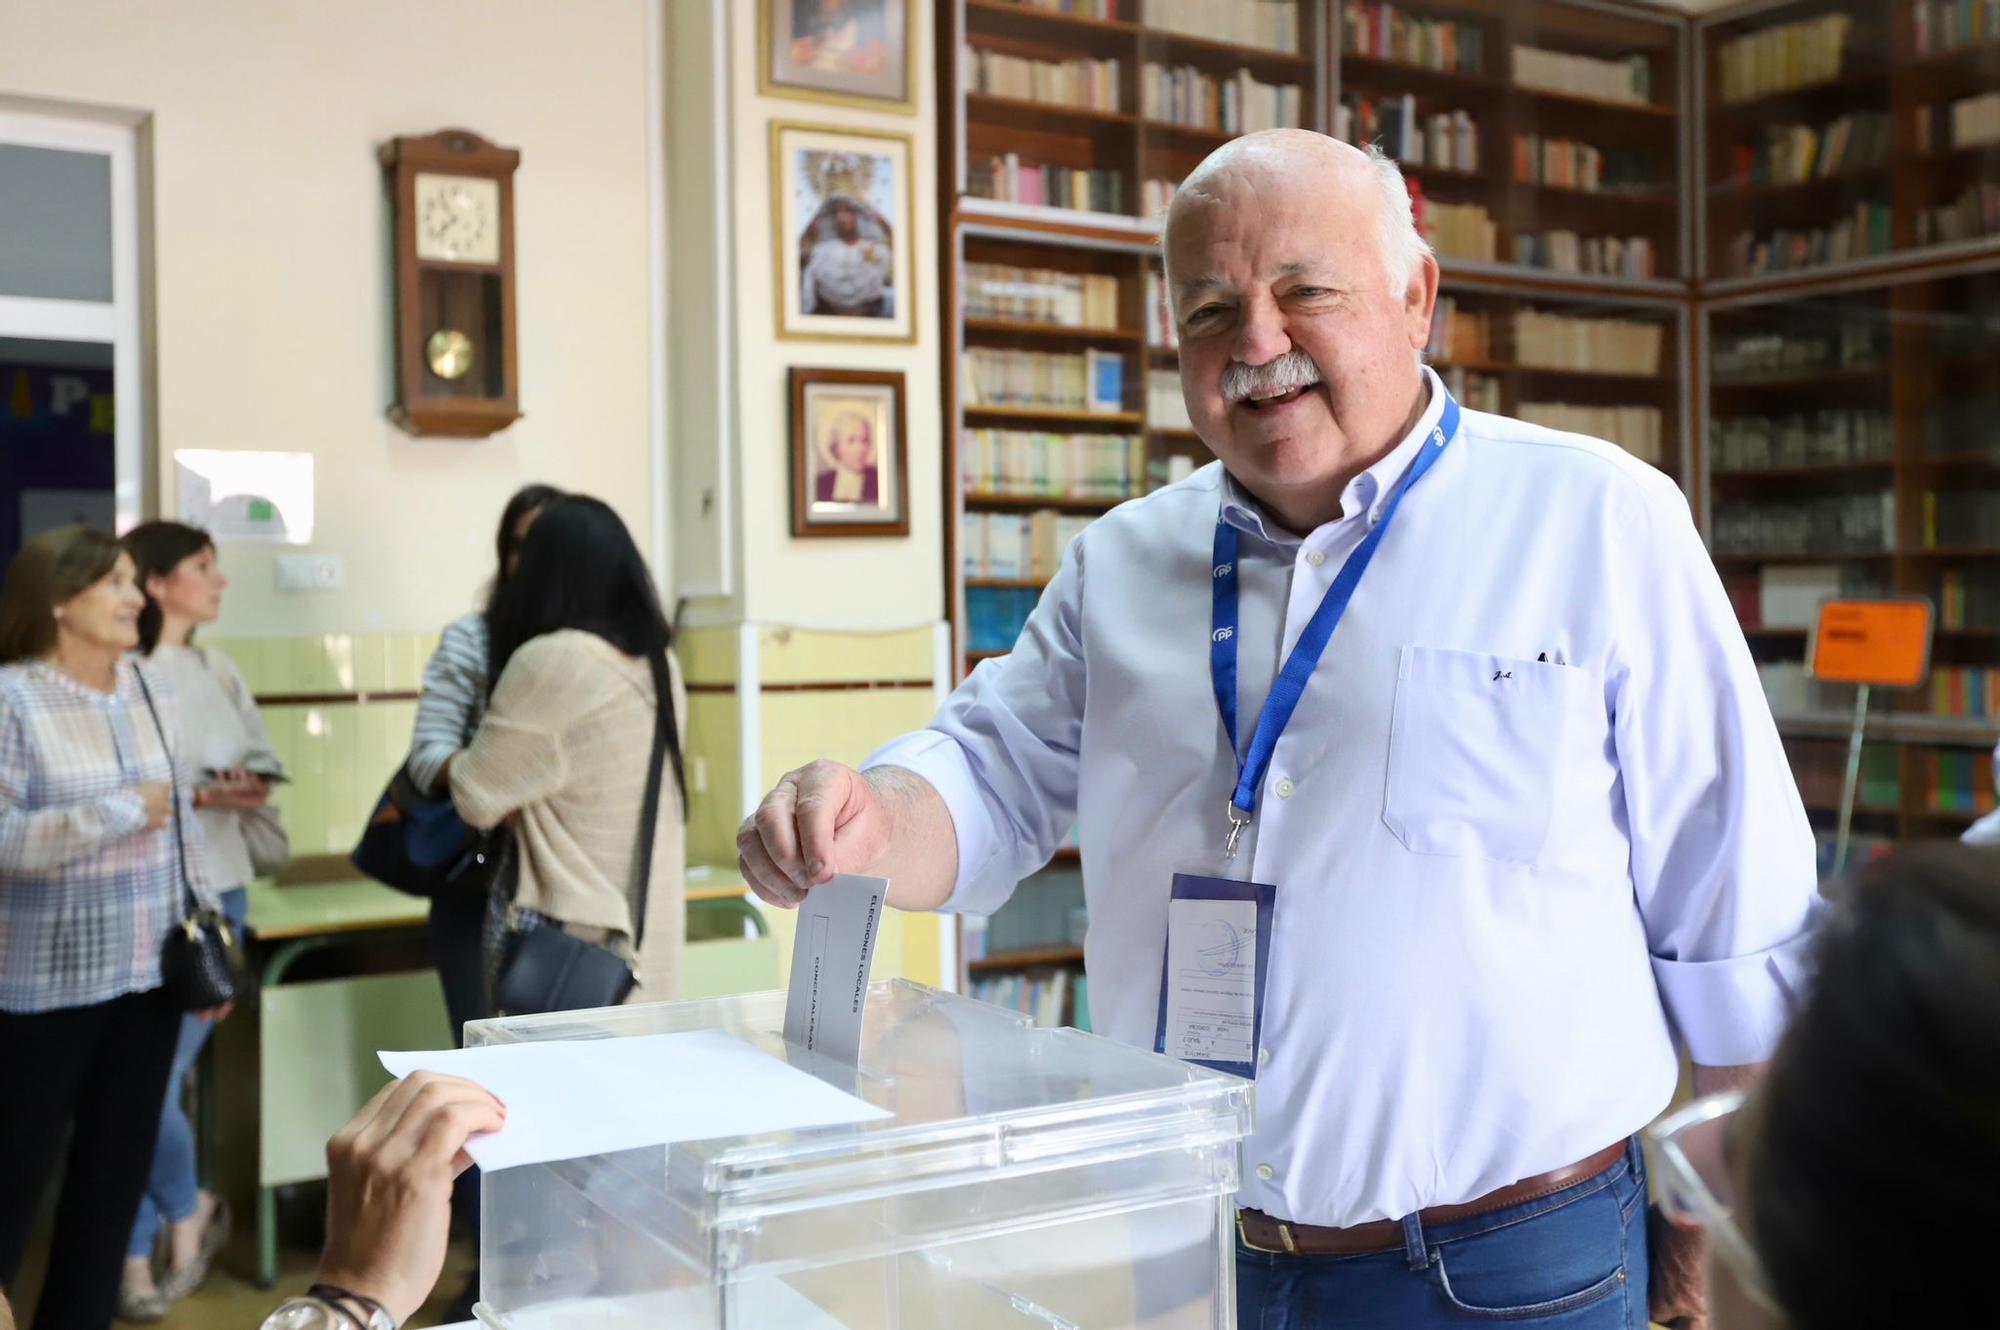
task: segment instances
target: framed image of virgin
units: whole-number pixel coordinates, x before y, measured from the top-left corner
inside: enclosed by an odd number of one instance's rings
[[[907,342],[914,341],[911,159],[912,139],[906,135],[844,130],[782,122],[772,124],[772,193],[778,211],[774,231],[778,337],[792,339]]]
[[[798,537],[840,536],[907,536],[909,532],[904,377],[901,372],[794,368],[790,372],[793,536]]]
[[[754,0],[759,10],[759,87],[764,95],[852,105],[868,109],[914,111],[915,66],[911,27],[913,0]]]

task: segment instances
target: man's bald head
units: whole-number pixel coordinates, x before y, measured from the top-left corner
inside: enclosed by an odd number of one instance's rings
[[[1161,244],[1169,270],[1169,291],[1174,277],[1172,239],[1176,225],[1196,209],[1224,204],[1225,199],[1283,194],[1335,213],[1363,203],[1375,224],[1386,279],[1392,291],[1400,291],[1430,248],[1415,229],[1409,196],[1399,168],[1372,145],[1365,151],[1329,136],[1304,129],[1275,129],[1242,136],[1213,151],[1177,188],[1167,211]]]

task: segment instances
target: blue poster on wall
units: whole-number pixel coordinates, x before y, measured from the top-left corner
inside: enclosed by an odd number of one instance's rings
[[[24,541],[53,527],[81,522],[110,529],[116,517],[113,374],[107,369],[40,366],[0,361],[0,564],[9,563]]]

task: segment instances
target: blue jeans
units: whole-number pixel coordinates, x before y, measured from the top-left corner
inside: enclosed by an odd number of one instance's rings
[[[182,1017],[146,1189],[141,1199],[126,1253],[134,1257],[149,1255],[162,1222],[177,1222],[192,1216],[198,1204],[199,1188],[195,1134],[182,1102],[184,1081],[214,1026],[190,1015]],[[235,930],[240,943],[247,913],[247,893],[242,887],[220,893],[220,906]]]
[[[1405,1244],[1394,1251],[1355,1256],[1300,1256],[1261,1253],[1237,1246],[1237,1330],[1427,1330],[1444,1327],[1519,1325],[1577,1330],[1645,1330],[1648,1324],[1647,1188],[1642,1155],[1635,1140],[1623,1161],[1599,1176],[1521,1206],[1426,1229],[1414,1215],[1402,1221]]]

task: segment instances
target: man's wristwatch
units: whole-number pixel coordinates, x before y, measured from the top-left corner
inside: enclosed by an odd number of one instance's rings
[[[330,1291],[317,1287],[306,1296],[288,1299],[262,1322],[261,1330],[399,1330],[395,1319],[378,1304],[347,1294],[343,1296],[326,1296]]]

